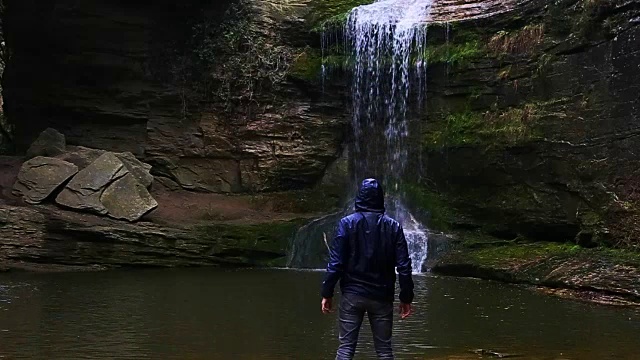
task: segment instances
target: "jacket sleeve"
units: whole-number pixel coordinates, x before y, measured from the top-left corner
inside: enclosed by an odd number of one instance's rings
[[[399,299],[403,303],[407,304],[412,303],[414,296],[414,284],[412,278],[412,262],[408,252],[408,247],[402,226],[400,226],[396,244],[396,268],[398,273],[400,289]]]
[[[330,255],[324,280],[322,284],[321,296],[325,298],[332,298],[334,294],[334,287],[343,275],[345,269],[348,251],[348,235],[344,222],[340,221],[330,248]]]

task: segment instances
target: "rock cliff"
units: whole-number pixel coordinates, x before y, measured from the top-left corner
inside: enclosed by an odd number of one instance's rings
[[[156,174],[170,177],[186,189],[226,193],[290,189],[308,187],[320,179],[328,165],[340,155],[345,123],[342,103],[318,96],[319,88],[287,76],[289,64],[303,51],[305,33],[295,31],[310,10],[304,4],[278,1],[139,1],[119,2],[96,0],[78,2],[65,0],[47,2],[12,0],[6,2],[4,29],[10,56],[4,79],[5,113],[14,128],[15,146],[24,152],[39,133],[49,126],[62,131],[70,144],[121,152],[129,151],[155,166]]]
[[[338,57],[321,57],[321,46],[339,38],[346,11],[369,0],[170,1],[146,2],[8,0],[4,22],[10,57],[4,79],[4,108],[14,131],[17,149],[24,152],[42,130],[51,126],[63,132],[69,144],[120,152],[129,151],[150,164],[161,182],[192,190],[222,193],[255,192],[307,188],[317,185],[348,142],[348,61]],[[429,63],[426,111],[412,117],[412,146],[420,149],[402,191],[415,212],[435,231],[459,233],[452,252],[431,265],[444,272],[473,274],[476,269],[511,271],[501,260],[517,258],[531,242],[564,244],[545,248],[524,263],[543,262],[558,250],[562,256],[581,253],[587,247],[618,247],[633,252],[640,243],[637,158],[640,110],[640,4],[630,0],[527,0],[436,0],[429,25],[429,47],[424,56]],[[73,243],[65,233],[84,234],[78,222],[56,216],[51,227],[39,219],[49,216],[45,209],[8,209],[0,222],[17,240],[30,226],[51,231],[44,238]],[[158,240],[169,247],[157,253],[152,245],[157,228],[167,224],[143,224],[142,250],[129,257],[112,253],[110,264],[145,261],[144,253],[155,252],[150,263],[162,264],[162,257],[180,249],[185,232]],[[75,259],[58,246],[51,252],[60,263],[99,262],[102,252],[77,252]],[[129,224],[125,241],[110,235],[122,232],[106,225],[98,229],[107,242],[126,243],[125,252],[138,245],[133,225]],[[195,240],[197,257],[182,264],[218,262],[209,248]],[[48,262],[45,249],[32,257],[11,239],[12,258]],[[562,282],[602,290],[600,282],[578,283],[565,274],[544,284]],[[617,269],[638,265],[636,255],[615,255]],[[336,65],[324,83],[319,76],[324,65]],[[31,225],[15,214],[33,210]],[[576,269],[574,261],[556,265]],[[505,244],[518,250],[505,254]],[[167,211],[160,198],[158,212]],[[512,279],[530,281],[527,274]],[[624,294],[638,297],[634,289]]]
[[[552,4],[532,0],[509,13],[476,22],[455,24],[449,35],[450,42],[435,39],[431,51],[430,84],[428,98],[428,114],[422,140],[425,150],[424,172],[431,189],[449,209],[437,209],[436,204],[426,204],[465,228],[475,227],[504,238],[520,237],[543,241],[574,241],[586,246],[598,245],[636,247],[640,244],[637,222],[638,212],[636,192],[638,137],[640,64],[640,5],[630,1],[559,2]]]
[[[431,264],[435,272],[480,277],[574,289],[622,297],[612,302],[638,302],[638,285],[629,274],[637,273],[639,266],[637,252],[640,242],[638,219],[640,212],[636,192],[638,140],[640,61],[640,4],[632,1],[562,1],[551,3],[536,0],[521,4],[513,11],[491,18],[434,27],[430,54],[428,114],[422,121],[424,132],[415,140],[424,144],[422,183],[407,186],[415,207],[428,210],[433,229],[458,234],[443,257]],[[582,294],[591,300],[599,296]]]

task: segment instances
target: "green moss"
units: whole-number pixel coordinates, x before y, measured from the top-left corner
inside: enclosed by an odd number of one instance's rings
[[[640,266],[640,252],[622,249],[601,248],[593,250],[603,257],[613,262],[633,265]]]
[[[370,4],[374,2],[374,0],[315,0],[310,17],[307,19],[311,25],[312,31],[320,31],[325,30],[328,28],[343,26],[346,21],[349,12],[357,6]]]
[[[545,33],[545,24],[531,24],[512,32],[501,30],[489,39],[487,46],[490,54],[496,57],[502,57],[508,55],[527,55],[529,56],[534,53],[539,45],[543,42]]]
[[[336,70],[345,70],[353,66],[353,61],[348,57],[341,55],[329,55],[322,58],[320,51],[307,47],[302,52],[295,56],[288,71],[288,75],[294,78],[310,82],[316,82],[320,80],[322,75],[322,66],[324,65],[327,70],[331,69]]]
[[[537,60],[536,71],[535,75],[538,76],[542,76],[550,71],[552,65],[555,59],[553,55],[544,53],[546,54],[544,54],[540,55]]]
[[[599,226],[603,224],[603,221],[601,217],[598,213],[592,211],[588,211],[580,215],[580,220],[583,225],[584,226],[588,227],[592,227]]]
[[[442,63],[458,67],[466,67],[474,60],[478,59],[486,55],[486,51],[480,44],[479,40],[472,40],[461,44],[451,43],[428,47],[423,55],[428,64],[435,64]]]
[[[468,256],[471,261],[478,265],[485,266],[503,266],[514,261],[519,263],[527,261],[544,259],[553,256],[573,256],[582,251],[581,247],[575,245],[563,243],[552,243],[536,242],[538,243],[518,244],[513,244],[501,246],[486,247],[469,251]]]
[[[499,268],[509,267],[513,265],[521,265],[533,262],[542,262],[546,259],[581,259],[586,262],[597,261],[612,264],[624,264],[636,266],[640,265],[640,253],[635,251],[606,248],[584,248],[578,245],[567,243],[543,242],[527,243],[503,242],[498,244],[485,241],[483,246],[478,246],[482,242],[465,240],[457,252],[469,262],[479,266]]]
[[[318,51],[307,47],[303,52],[297,55],[294,59],[289,70],[288,75],[301,80],[310,81],[316,81],[321,76],[322,61],[323,61]]]
[[[435,148],[445,146],[473,145],[482,144],[494,146],[500,146],[511,145],[537,138],[538,134],[535,128],[535,121],[540,104],[530,103],[523,106],[484,112],[476,112],[468,110],[447,115],[443,122],[437,123],[428,131],[425,137],[425,143],[428,148]]]
[[[227,260],[245,264],[266,265],[281,263],[286,256],[289,244],[296,231],[307,220],[294,220],[283,222],[274,222],[258,224],[216,224],[198,225],[193,228],[203,240],[211,242],[211,255],[221,257]]]
[[[401,185],[401,190],[409,208],[425,210],[429,213],[429,228],[433,230],[446,230],[450,228],[452,220],[456,213],[447,200],[444,195],[417,184],[406,183]]]

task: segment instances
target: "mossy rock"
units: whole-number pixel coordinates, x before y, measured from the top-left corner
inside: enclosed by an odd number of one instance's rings
[[[430,123],[424,138],[426,148],[438,148],[444,146],[484,145],[488,147],[498,147],[511,146],[539,139],[541,135],[538,126],[538,120],[545,115],[545,107],[554,101],[534,102],[526,103],[520,106],[482,111],[473,111],[468,109],[463,111],[450,113],[441,121]]]
[[[300,219],[288,221],[253,224],[216,224],[198,225],[193,228],[202,238],[212,243],[211,255],[222,258],[229,262],[235,262],[239,264],[262,266],[282,266],[286,261],[288,248],[291,240],[300,226],[304,224],[307,220]]]
[[[606,303],[629,304],[638,304],[640,300],[640,253],[631,251],[605,248],[586,249],[574,244],[545,242],[527,243],[515,243],[495,245],[487,244],[481,247],[472,247],[465,242],[440,259],[432,269],[436,273],[448,275],[464,276],[549,287],[556,289],[568,289],[590,294],[587,300]],[[606,300],[610,297],[614,297],[615,301]],[[583,298],[579,294],[573,298]]]
[[[412,183],[406,183],[401,185],[399,192],[405,200],[407,205],[412,211],[416,211],[418,214],[423,213],[427,213],[427,224],[432,231],[444,231],[450,229],[458,211],[452,207],[450,202],[445,195],[420,184]]]
[[[253,196],[251,202],[255,208],[268,208],[272,211],[279,213],[312,214],[328,213],[333,211],[340,206],[344,197],[345,190],[337,185],[328,184],[317,186],[311,189],[263,194]]]
[[[317,50],[307,47],[302,52],[295,56],[288,73],[288,75],[296,79],[311,82],[316,82],[321,78],[323,61],[320,53]]]
[[[309,23],[312,30],[319,32],[328,28],[338,27],[342,27],[345,23],[349,12],[354,8],[361,5],[365,5],[373,3],[376,0],[316,0],[313,4],[313,10],[310,14],[307,20]]]

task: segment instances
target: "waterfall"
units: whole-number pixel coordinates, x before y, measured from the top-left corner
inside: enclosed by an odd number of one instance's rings
[[[403,225],[415,274],[420,273],[427,256],[428,231],[409,211],[402,201],[400,184],[407,173],[410,156],[419,156],[419,151],[410,151],[408,139],[410,132],[408,117],[411,109],[421,109],[426,91],[426,64],[422,55],[426,49],[427,21],[429,17],[432,0],[380,0],[371,4],[354,8],[349,14],[344,31],[344,39],[339,39],[335,32],[322,34],[322,57],[331,43],[351,51],[352,77],[352,125],[354,133],[353,149],[349,152],[354,178],[354,186],[366,177],[375,177],[382,181],[387,193],[387,212]],[[341,212],[319,219],[300,229],[293,240],[288,267],[314,267],[327,265],[318,254],[326,254],[321,236],[331,236],[339,218],[353,211],[353,201]],[[330,72],[323,61],[322,70],[322,85],[324,90],[326,75]]]
[[[425,92],[426,68],[422,55],[426,49],[427,21],[429,16],[432,0],[381,0],[372,4],[358,7],[350,12],[345,30],[346,41],[351,49],[354,63],[352,81],[352,126],[354,130],[354,141],[353,162],[356,181],[371,176],[380,177],[389,194],[398,194],[400,184],[406,173],[410,152],[407,140],[410,132],[408,119],[411,101],[417,102],[416,108],[421,108]],[[427,255],[428,232],[414,217],[403,204],[400,195],[392,195],[389,211],[404,227],[415,272],[420,272]],[[417,95],[412,99],[412,93]]]

